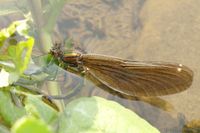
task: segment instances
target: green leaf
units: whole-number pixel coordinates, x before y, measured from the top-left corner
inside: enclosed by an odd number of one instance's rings
[[[31,54],[34,42],[34,38],[28,35],[29,27],[27,23],[27,20],[22,20],[20,21],[16,21],[12,23],[9,27],[0,31],[0,66],[4,68],[6,71],[10,73],[9,82],[10,84],[14,82],[18,79],[20,75],[22,75],[25,70],[26,70],[29,63],[30,57],[31,59]]]
[[[0,114],[5,123],[10,126],[13,124],[14,124],[15,121],[26,114],[25,111],[25,109],[21,107],[17,107],[12,101],[11,96],[9,92],[10,91],[2,90],[0,92]],[[9,87],[8,87],[5,89],[9,89]]]
[[[59,133],[159,133],[159,131],[148,123],[148,122],[141,118],[136,114],[130,110],[127,109],[115,102],[106,100],[102,98],[98,97],[94,97],[88,98],[84,97],[73,101],[67,105],[65,110],[64,112],[60,117]]]
[[[56,120],[58,116],[58,112],[53,108],[42,101],[41,96],[40,98],[35,96],[36,95],[28,95],[25,101],[25,107],[28,113],[34,116],[43,120],[47,123],[50,124]]]
[[[45,124],[42,120],[34,118],[35,117],[24,117],[22,118],[15,123],[11,130],[12,133],[53,133],[48,125]]]
[[[26,42],[23,41],[18,43],[15,47],[15,55],[10,54],[16,67],[16,71],[20,73],[21,74],[25,71],[28,65],[31,55],[33,45],[34,41],[33,38],[29,38]]]

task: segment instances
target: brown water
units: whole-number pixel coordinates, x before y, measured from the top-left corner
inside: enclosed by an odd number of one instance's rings
[[[172,95],[159,97],[169,103],[170,105],[164,109],[169,108],[170,112],[160,109],[149,104],[147,102],[123,99],[116,96],[113,96],[96,87],[92,86],[91,82],[86,82],[82,95],[88,95],[86,90],[91,91],[89,95],[100,95],[117,101],[136,112],[163,132],[180,132],[183,125],[189,121],[196,119],[200,119],[200,106],[198,106],[200,93],[198,80],[200,79],[199,71],[200,61],[199,59],[200,55],[200,7],[199,9],[200,1],[196,0],[184,0],[178,1],[170,0],[166,1],[144,0],[92,0],[78,0],[66,5],[65,6],[58,20],[59,31],[63,37],[70,36],[75,40],[81,43],[80,47],[89,53],[95,53],[116,56],[122,58],[135,60],[158,61],[164,61],[180,63],[184,64],[191,68],[194,72],[194,80],[192,85],[187,91]]]
[[[199,83],[200,77],[199,71],[200,61],[200,15],[199,0],[181,0],[177,1],[171,0],[164,1],[148,0],[74,0],[65,5],[60,15],[57,19],[57,29],[61,38],[73,37],[75,41],[79,42],[81,48],[88,53],[93,53],[116,56],[121,58],[144,61],[163,61],[179,63],[183,64],[191,68],[194,72],[194,80],[192,86],[187,90],[177,94],[148,99],[144,98],[134,99],[125,99],[111,94],[95,86],[85,79],[83,88],[78,92],[77,96],[85,96],[96,95],[117,101],[138,114],[160,130],[163,133],[180,133],[183,125],[190,121],[200,119],[200,97]],[[68,75],[72,83],[67,85],[72,88],[82,79],[73,75]],[[6,25],[6,23],[4,24],[2,20],[0,25]]]

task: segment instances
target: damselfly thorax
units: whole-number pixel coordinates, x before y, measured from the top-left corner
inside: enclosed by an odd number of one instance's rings
[[[74,53],[66,54],[61,50],[60,45],[56,44],[52,49],[50,53],[55,57],[53,58],[59,59],[63,63],[67,64],[68,67],[72,67],[76,68],[77,72],[81,73],[85,72],[85,75],[91,75],[103,84],[110,88],[110,89],[114,90],[123,94],[134,96],[158,96],[172,94],[180,92],[187,89],[191,85],[193,78],[193,72],[187,67],[181,64],[172,63],[164,62],[147,62],[135,61],[127,60],[109,56],[94,54],[86,54]]]

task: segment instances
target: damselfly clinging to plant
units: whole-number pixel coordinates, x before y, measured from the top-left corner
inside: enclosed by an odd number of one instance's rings
[[[93,54],[84,54],[76,53],[66,54],[61,48],[61,44],[55,44],[55,46],[51,49],[50,54],[56,59],[67,66],[65,69],[71,68],[75,68],[76,72],[85,73],[85,76],[89,74],[105,85],[111,89],[126,95],[135,96],[158,96],[172,94],[180,92],[187,89],[191,85],[193,78],[193,72],[187,67],[181,64],[170,63],[166,62],[145,62],[126,60],[114,57],[107,56],[103,55]]]

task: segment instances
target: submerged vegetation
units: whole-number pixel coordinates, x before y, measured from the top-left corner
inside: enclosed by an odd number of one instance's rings
[[[35,83],[39,83],[46,79],[52,79],[52,69],[51,73],[47,72],[38,74],[43,68],[53,64],[57,64],[50,55],[43,56],[44,65],[36,69],[30,69],[34,63],[32,60],[33,54],[33,46],[39,47],[43,53],[48,53],[51,46],[51,41],[50,37],[58,14],[64,3],[64,0],[57,1],[49,0],[46,5],[42,7],[40,1],[32,1],[32,0],[27,3],[24,1],[16,4],[21,8],[12,7],[7,10],[2,10],[0,15],[7,15],[14,12],[22,12],[26,19],[14,22],[8,27],[1,30],[0,35],[0,81],[1,79],[0,88],[0,133],[10,133],[8,132],[16,133],[54,133],[58,132],[61,133],[84,132],[97,132],[114,133],[126,131],[128,133],[135,132],[142,133],[147,131],[151,131],[151,133],[155,133],[160,132],[134,113],[118,104],[114,102],[111,102],[101,98],[95,97],[78,99],[66,105],[62,106],[62,100],[59,102],[54,102],[48,94],[33,86]],[[43,26],[41,20],[41,15],[50,16],[47,21],[48,25]],[[58,94],[59,89],[58,92],[50,92],[51,95]],[[112,114],[113,119],[110,119],[109,112]],[[116,125],[120,125],[118,129],[116,129]],[[35,36],[40,36],[35,40]],[[28,7],[27,5],[32,6],[32,8]],[[40,15],[38,18],[38,11]],[[103,122],[107,121],[107,123]]]
[[[54,58],[49,52],[53,45],[52,42],[53,31],[56,22],[56,18],[59,14],[66,0],[48,0],[44,1],[40,0],[12,0],[0,2],[0,15],[4,16],[12,14],[20,14],[22,20],[18,21],[13,21],[7,28],[1,29],[0,34],[0,133],[25,133],[29,132],[48,133],[86,133],[90,132],[115,133],[121,132],[132,133],[159,133],[158,129],[152,126],[146,121],[138,116],[137,114],[115,102],[98,97],[84,97],[76,99],[66,104],[62,98],[67,98],[73,94],[75,90],[81,86],[82,82],[78,83],[77,86],[68,91],[63,95],[59,89],[58,84],[54,79],[57,74],[57,69],[66,67],[66,62],[72,60],[66,58],[61,61]],[[192,71],[181,65],[177,69],[177,65],[169,70],[164,68],[157,71],[153,70],[145,77],[152,76],[153,80],[148,81],[140,85],[136,84],[134,88],[139,90],[137,95],[144,96],[144,94],[152,96],[156,96],[170,94],[180,92],[186,89],[191,85],[193,76]],[[140,79],[136,79],[130,74],[131,62],[124,60],[115,59],[102,56],[96,56],[99,60],[100,64],[108,61],[109,73],[104,67],[104,75],[98,72],[102,67],[99,65],[92,71],[98,73],[95,76],[101,80],[105,79],[105,75],[111,75],[113,79],[118,82],[119,78],[124,79],[125,74],[133,78],[128,84],[125,79],[123,85],[120,89],[110,78],[111,76],[107,76],[107,84],[121,92],[126,88],[128,94],[132,93],[132,87],[129,83],[141,79],[145,79],[143,76],[139,75]],[[147,103],[153,106],[159,107],[168,112],[173,110],[173,106],[161,98],[153,97],[149,98],[143,97],[137,97],[136,99]],[[199,130],[199,121],[190,123],[184,127],[183,132]],[[138,65],[143,70],[136,68],[139,74],[146,70],[143,63]],[[70,38],[65,47],[70,50],[73,46]],[[44,81],[54,81],[56,82],[48,82],[44,92],[41,87]],[[35,49],[39,51],[42,55],[35,60]],[[123,64],[127,69],[122,69],[118,67],[121,62],[127,62]],[[112,74],[113,67],[118,69],[118,75]],[[152,91],[148,92],[150,84],[154,84]],[[86,56],[85,59],[93,60],[93,56]],[[81,61],[76,58],[76,62],[70,65],[75,65]],[[117,64],[115,65],[109,64],[110,59]],[[97,64],[88,63],[88,68]],[[165,90],[158,90],[164,85]],[[161,81],[159,85],[154,79]],[[168,74],[168,76],[163,75],[163,73]],[[179,74],[182,70],[182,75]],[[175,84],[168,84],[172,82]],[[172,88],[170,91],[166,90]]]

